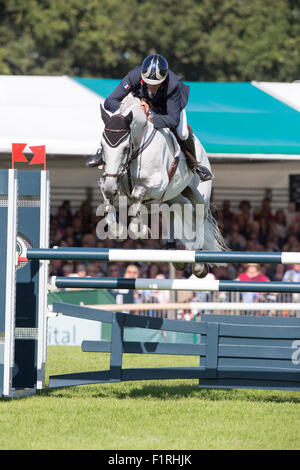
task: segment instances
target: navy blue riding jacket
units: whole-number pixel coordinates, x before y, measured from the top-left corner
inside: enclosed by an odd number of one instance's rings
[[[190,87],[182,83],[178,77],[170,70],[167,77],[161,85],[154,97],[149,97],[147,85],[141,78],[141,67],[137,66],[127,74],[121,82],[105,101],[104,106],[107,111],[114,112],[119,108],[123,98],[131,92],[136,96],[140,98],[144,98],[154,106],[156,112],[153,113],[153,124],[156,129],[163,128],[175,128],[179,125],[181,112],[185,107],[188,101]]]

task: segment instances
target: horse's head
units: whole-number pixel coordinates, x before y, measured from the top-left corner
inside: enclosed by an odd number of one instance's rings
[[[133,116],[132,112],[130,112],[126,115],[118,114],[110,116],[101,105],[101,115],[105,126],[102,141],[102,155],[105,167],[105,181],[103,190],[106,197],[110,200],[115,196],[118,190],[118,183],[121,176],[126,172],[132,148],[132,145],[130,135],[130,127]]]

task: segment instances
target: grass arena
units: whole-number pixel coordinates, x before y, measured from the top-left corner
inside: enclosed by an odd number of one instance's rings
[[[0,170],[0,184],[4,202],[0,207],[2,224],[0,236],[1,264],[1,338],[0,346],[1,426],[0,449],[73,449],[166,450],[237,449],[241,450],[299,449],[300,331],[300,318],[229,317],[222,315],[202,315],[200,322],[187,322],[134,315],[117,311],[92,308],[57,302],[53,304],[52,313],[111,324],[111,337],[109,341],[84,341],[81,347],[47,346],[48,282],[47,261],[52,258],[100,259],[108,262],[120,259],[133,261],[216,262],[288,263],[299,260],[300,253],[224,253],[193,251],[162,252],[113,250],[49,249],[50,180],[48,172],[19,172],[15,170]],[[300,283],[262,283],[192,280],[111,279],[77,279],[56,277],[51,280],[50,288],[142,289],[239,291],[300,292]],[[198,338],[193,343],[184,343],[128,341],[125,330],[130,328],[177,332]]]

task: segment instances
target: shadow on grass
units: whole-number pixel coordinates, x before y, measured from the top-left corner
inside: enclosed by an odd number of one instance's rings
[[[172,385],[172,383],[163,384],[155,380],[150,384],[141,381],[137,386],[137,382],[107,383],[77,386],[56,389],[48,388],[38,392],[38,395],[50,397],[75,398],[78,394],[78,398],[86,397],[93,398],[107,398],[126,399],[130,398],[135,400],[144,399],[171,400],[178,399],[195,399],[205,401],[240,401],[270,403],[289,403],[300,404],[300,393],[295,391],[240,389],[217,389],[199,388],[197,384],[180,384]]]

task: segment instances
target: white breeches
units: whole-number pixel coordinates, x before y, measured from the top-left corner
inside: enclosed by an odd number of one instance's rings
[[[180,122],[176,130],[179,138],[181,140],[187,140],[189,135],[189,130],[188,130],[186,113],[185,109],[183,109],[180,114]]]

